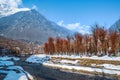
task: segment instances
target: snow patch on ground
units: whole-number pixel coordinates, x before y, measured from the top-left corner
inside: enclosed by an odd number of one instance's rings
[[[50,58],[50,56],[44,54],[40,54],[38,55],[33,55],[26,59],[26,62],[36,63],[40,63],[41,64],[49,60]]]
[[[14,62],[10,61],[0,61],[0,66],[7,66],[14,65]]]
[[[0,70],[0,73],[4,73],[7,74],[5,78],[3,79],[6,80],[28,80],[28,78],[31,80],[33,80],[33,78],[28,72],[24,71],[22,67],[20,66],[9,66],[8,65],[7,70]]]
[[[11,59],[11,58],[7,56],[2,56],[4,57],[0,57],[0,60],[7,60]]]
[[[90,56],[92,57],[83,56],[81,57],[77,55],[51,55],[51,57],[56,57],[67,58],[72,59],[85,58],[89,59],[102,60],[107,60],[120,61],[120,57],[111,57],[106,55],[106,56],[99,57],[97,56]]]
[[[96,67],[94,66],[99,66],[103,67],[107,69],[120,70],[120,65],[116,65],[108,64],[101,64],[99,65],[93,64],[90,65],[92,66]]]
[[[7,75],[4,79],[5,80],[28,80],[24,73],[17,73],[14,71],[9,71],[8,70]]]
[[[67,58],[71,58],[73,59],[78,58],[82,58],[80,56],[76,55],[51,55],[51,57],[58,57]]]
[[[72,61],[70,60],[61,60],[60,63],[64,63],[71,64],[77,64],[79,60]]]
[[[106,56],[99,57],[97,56],[88,57],[84,56],[82,58],[94,59],[99,60],[109,60],[116,61],[120,61],[120,57],[111,57],[106,55]]]
[[[11,59],[15,61],[17,61],[21,59],[17,57],[13,57],[3,56],[4,57],[0,57],[0,60],[11,60]]]
[[[6,75],[4,79],[5,80],[33,80],[33,78],[28,72],[24,71],[24,69],[20,66],[15,66],[13,61],[12,60],[16,61],[20,59],[19,58],[13,57],[3,56],[5,57],[0,57],[0,74],[3,73],[7,74]],[[9,61],[7,61],[8,59]],[[10,60],[11,60],[12,61],[10,61]]]

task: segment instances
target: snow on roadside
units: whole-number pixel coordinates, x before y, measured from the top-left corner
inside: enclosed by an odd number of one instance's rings
[[[44,54],[40,54],[38,55],[33,55],[26,59],[26,62],[36,63],[40,63],[41,64],[49,60],[50,58],[50,56]]]

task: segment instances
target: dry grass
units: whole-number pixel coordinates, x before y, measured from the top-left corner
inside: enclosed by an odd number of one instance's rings
[[[52,57],[51,60],[73,60],[71,61],[79,60],[78,63],[79,65],[86,66],[91,66],[91,64],[95,64],[97,65],[100,64],[98,65],[103,64],[107,64],[120,65],[120,61],[116,61],[108,60],[98,60],[94,59],[82,58],[75,58],[77,59],[68,58],[56,57]]]
[[[73,61],[78,60],[78,63],[77,64],[81,66],[84,66],[91,67],[91,64],[95,64],[98,65],[103,64],[107,64],[120,65],[120,61],[105,60],[98,60],[94,59],[82,58],[69,58],[57,57],[53,57],[52,56],[51,61],[56,61],[56,59],[58,63],[59,62],[62,60],[68,60]],[[108,74],[94,71],[94,72],[82,70],[71,69],[59,67],[60,66],[55,67],[57,66],[53,67],[55,66],[51,66],[45,65],[47,66],[55,69],[59,69],[63,71],[66,71],[78,73],[82,74],[80,73],[87,74],[97,75],[109,77],[110,76],[119,80],[120,79],[120,75],[114,74]],[[95,66],[95,68],[100,68],[100,69],[104,67],[100,66]]]
[[[90,66],[92,64],[100,65],[101,64],[107,64],[120,65],[120,61],[116,61],[108,60],[100,60],[88,59],[82,59],[81,62],[78,63],[84,66]]]

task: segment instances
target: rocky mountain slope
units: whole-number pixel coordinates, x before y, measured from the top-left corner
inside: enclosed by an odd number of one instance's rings
[[[4,17],[0,18],[0,35],[5,37],[14,39],[27,41],[40,43],[40,44],[46,41],[50,36],[55,37],[57,36],[64,37],[68,35],[70,35],[73,33],[69,30],[67,30],[67,29],[57,25],[57,24],[53,22],[48,20],[37,11],[35,10],[31,10],[27,11],[22,11],[9,16]]]

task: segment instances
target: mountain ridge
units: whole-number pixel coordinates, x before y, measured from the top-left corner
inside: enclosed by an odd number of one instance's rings
[[[38,41],[36,42],[42,43],[48,39],[48,37],[58,37],[56,36],[64,37],[68,35],[71,35],[72,33],[73,32],[69,30],[60,26],[53,22],[48,20],[42,15],[37,11],[33,9],[29,11],[24,11],[18,12],[12,15],[8,16],[7,16],[0,18],[0,35],[10,38],[17,40],[15,39],[21,39],[30,41],[34,42]]]
[[[114,31],[120,32],[120,18],[108,29],[112,30],[116,30]]]

